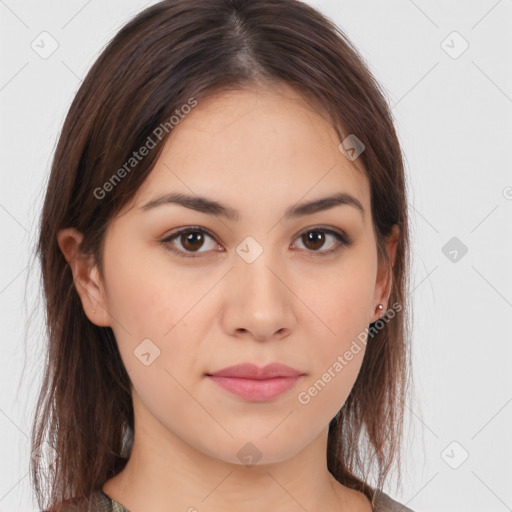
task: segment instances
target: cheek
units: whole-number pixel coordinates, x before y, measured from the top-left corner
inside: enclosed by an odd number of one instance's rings
[[[149,338],[162,339],[172,335],[172,330],[178,323],[182,325],[186,320],[187,314],[196,307],[215,282],[215,276],[205,276],[204,272],[184,272],[167,260],[159,251],[164,249],[141,250],[138,252],[132,249],[129,255],[118,260],[112,259],[109,266],[106,260],[106,268],[108,295],[108,308],[112,318],[113,327],[118,324],[118,330],[131,333],[131,337],[138,339]]]
[[[181,272],[161,255],[152,258],[148,252],[133,250],[121,260],[110,259],[105,261],[108,292],[108,305],[112,327],[124,365],[138,393],[150,402],[160,398],[152,396],[155,389],[166,390],[171,394],[180,390],[177,381],[187,385],[191,377],[205,373],[205,361],[197,357],[201,347],[201,340],[206,339],[209,328],[214,320],[215,308],[211,306],[216,294],[212,289],[219,279],[219,275],[205,275],[205,272]]]
[[[371,302],[375,285],[375,268],[373,260],[363,250],[351,253],[346,253],[347,258],[342,258],[336,268],[330,267],[325,270],[321,269],[309,275],[307,281],[303,279],[297,295],[307,298],[303,301],[309,306],[315,319],[310,323],[324,342],[318,345],[321,352],[330,353],[334,350],[343,349],[346,344],[350,345],[350,339],[355,338],[368,327],[372,306]]]
[[[196,356],[199,341],[204,336],[203,327],[210,321],[202,315],[201,324],[197,322],[204,311],[200,301],[212,286],[213,279],[201,277],[199,273],[194,277],[178,272],[169,265],[163,267],[161,262],[140,257],[133,251],[129,257],[111,264],[105,271],[108,276],[109,306],[112,317],[112,327],[124,365],[137,395],[143,404],[142,411],[149,410],[153,416],[160,418],[163,424],[170,425],[175,421],[171,412],[190,407],[191,399],[185,390],[191,387],[190,377],[201,374],[204,369]],[[197,408],[194,412],[198,425],[204,412]]]
[[[298,402],[310,409],[310,414],[325,418],[330,415],[334,416],[346,400],[357,378],[363,359],[366,347],[366,334],[369,324],[369,316],[372,306],[371,301],[374,284],[372,281],[374,269],[372,260],[354,254],[346,258],[336,272],[329,268],[329,277],[318,272],[303,283],[300,296],[309,298],[306,303],[315,314],[311,320],[303,323],[308,331],[307,338],[312,341],[309,347],[312,372],[299,391]]]
[[[309,338],[315,341],[314,345],[310,344],[308,348],[310,354],[311,372],[297,392],[297,402],[311,422],[316,423],[316,428],[320,428],[336,414],[344,404],[352,389],[359,373],[363,360],[366,348],[366,315],[360,313],[360,308],[367,307],[367,300],[365,295],[357,296],[353,294],[348,297],[344,294],[337,295],[333,293],[330,297],[334,300],[325,304],[322,317],[330,329],[322,325],[318,327],[317,333],[310,333]]]

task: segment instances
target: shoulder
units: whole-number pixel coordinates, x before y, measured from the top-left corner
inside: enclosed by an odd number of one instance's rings
[[[88,512],[89,507],[88,506],[88,500],[84,499],[75,499],[73,500],[68,500],[58,504],[49,509],[42,511],[45,512]]]
[[[114,512],[117,510],[113,508],[111,500],[100,490],[96,490],[91,495],[89,499],[85,498],[79,498],[66,501],[55,506],[54,507],[42,512]]]
[[[393,499],[388,495],[381,491],[376,493],[374,504],[374,512],[414,512],[413,510],[398,502]]]

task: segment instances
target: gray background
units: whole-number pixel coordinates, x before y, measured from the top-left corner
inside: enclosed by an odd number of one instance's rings
[[[511,332],[512,294],[512,156],[510,150],[512,130],[512,0],[433,1],[419,0],[367,1],[325,0],[312,3],[339,25],[359,49],[373,73],[386,89],[406,158],[413,244],[414,366],[417,397],[407,412],[408,439],[404,462],[405,483],[402,489],[389,488],[390,494],[417,511],[471,512],[512,510],[512,440]],[[0,181],[0,227],[1,231],[0,310],[2,330],[0,368],[0,512],[37,510],[33,502],[28,472],[30,424],[42,368],[43,313],[38,300],[38,268],[31,259],[45,183],[63,119],[80,82],[106,43],[135,14],[151,3],[135,0],[88,0],[33,1],[0,0],[1,67],[0,72]],[[40,53],[51,50],[52,39],[59,47],[49,56]]]

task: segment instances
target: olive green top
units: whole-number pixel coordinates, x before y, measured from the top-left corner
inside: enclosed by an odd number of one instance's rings
[[[98,488],[92,495],[91,505],[88,510],[84,502],[59,508],[58,512],[131,512],[127,508],[111,498],[102,490]],[[381,492],[375,496],[374,512],[414,512],[391,498],[386,494]]]

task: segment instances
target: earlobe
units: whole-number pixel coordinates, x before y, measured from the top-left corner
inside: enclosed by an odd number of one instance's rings
[[[66,228],[58,232],[57,237],[58,244],[61,251],[69,265],[73,276],[75,287],[80,297],[85,314],[91,322],[99,326],[109,326],[109,316],[107,311],[106,302],[96,265],[92,256],[83,254],[80,247],[83,239],[83,234],[74,228]]]

